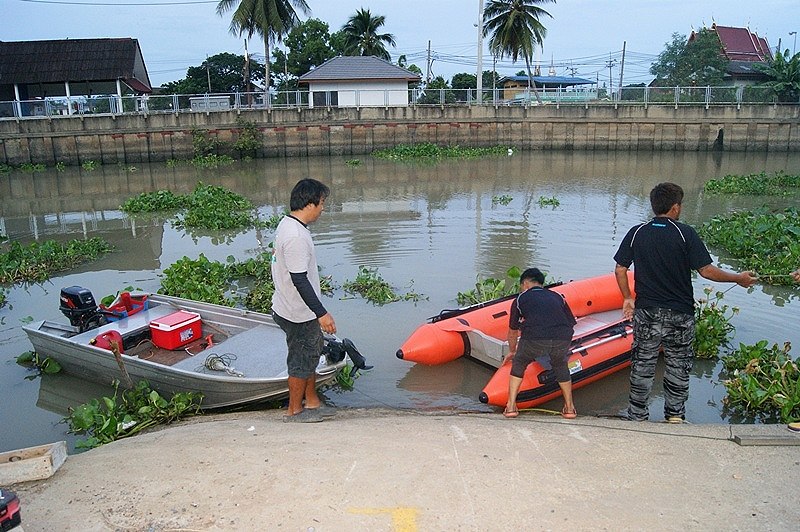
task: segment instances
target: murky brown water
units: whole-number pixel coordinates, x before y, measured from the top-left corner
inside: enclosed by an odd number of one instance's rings
[[[31,348],[20,326],[24,319],[63,319],[57,307],[60,287],[75,284],[90,288],[98,298],[130,285],[146,290],[158,290],[160,271],[185,255],[224,261],[229,254],[243,259],[265,248],[272,236],[269,232],[246,231],[235,235],[177,231],[161,217],[134,221],[121,214],[117,206],[134,194],[164,188],[189,193],[198,181],[225,186],[251,199],[265,216],[283,211],[292,185],[301,177],[317,177],[330,185],[333,193],[319,222],[313,226],[320,264],[338,285],[355,278],[359,265],[372,266],[401,293],[410,290],[426,295],[427,300],[374,306],[360,299],[345,298],[340,288],[325,304],[335,316],[342,336],[350,337],[376,368],[358,380],[354,391],[328,394],[340,406],[384,406],[412,409],[449,408],[487,410],[476,399],[492,371],[464,359],[441,367],[416,366],[396,359],[394,353],[406,337],[429,316],[455,306],[456,293],[472,288],[477,277],[502,277],[509,266],[539,266],[557,280],[579,279],[612,271],[615,248],[630,226],[650,216],[648,194],[653,185],[664,180],[679,182],[687,192],[683,219],[695,225],[729,209],[763,204],[765,199],[704,197],[701,192],[704,181],[722,175],[781,170],[800,174],[800,154],[528,152],[502,158],[423,165],[405,165],[363,158],[361,166],[347,166],[343,157],[256,161],[216,170],[139,166],[132,173],[118,167],[33,174],[0,175],[1,229],[15,240],[100,236],[117,245],[118,252],[39,285],[11,287],[8,305],[0,310],[0,451],[64,439],[67,426],[58,423],[67,405],[99,392],[91,385],[59,375],[45,380],[25,381],[26,370],[14,363],[15,356]],[[750,294],[738,287],[725,293],[725,303],[741,307],[734,342],[752,343],[760,339],[800,344],[797,323],[800,289],[757,287]],[[733,422],[722,409],[725,388],[719,383],[719,366],[698,361],[693,372],[687,418],[695,422]],[[580,414],[616,413],[627,401],[626,370],[575,392]],[[660,385],[655,386],[652,411],[656,417],[661,410]],[[559,207],[539,207],[538,198],[558,198]],[[513,199],[507,206],[492,203],[493,196],[511,195]],[[798,205],[798,199],[771,201],[775,206]],[[705,283],[700,279],[694,285],[699,296]]]

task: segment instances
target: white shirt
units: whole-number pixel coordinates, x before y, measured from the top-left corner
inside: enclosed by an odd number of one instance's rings
[[[275,286],[275,292],[272,299],[272,309],[282,318],[297,323],[301,323],[317,319],[315,315],[302,299],[291,279],[290,273],[298,273],[307,272],[308,279],[317,294],[321,299],[320,281],[313,241],[310,232],[306,226],[296,219],[290,216],[285,216],[280,222],[276,230],[273,250],[271,270]]]

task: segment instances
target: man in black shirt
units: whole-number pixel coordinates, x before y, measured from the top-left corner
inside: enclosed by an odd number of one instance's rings
[[[528,365],[538,358],[545,356],[549,356],[552,367],[564,397],[563,417],[571,419],[577,416],[573,402],[571,380],[568,364],[571,342],[576,321],[571,311],[561,295],[544,288],[544,276],[538,268],[531,268],[524,271],[520,278],[521,292],[511,305],[508,340],[510,350],[505,360],[512,360],[508,399],[504,414],[508,418],[518,417],[518,410],[516,400],[524,373]]]
[[[642,421],[649,419],[648,400],[654,377],[659,348],[663,348],[666,365],[664,380],[664,416],[669,423],[682,423],[685,419],[685,403],[688,398],[689,374],[694,358],[693,344],[695,336],[694,301],[691,273],[693,269],[706,279],[719,282],[734,282],[745,288],[752,286],[758,278],[751,272],[733,273],[724,271],[712,264],[712,260],[704,244],[691,226],[678,222],[683,196],[681,187],[673,183],[662,183],[655,186],[650,193],[651,204],[655,217],[649,222],[632,227],[622,241],[614,258],[616,262],[615,275],[624,299],[623,310],[626,317],[634,320],[629,402],[627,419]],[[636,300],[632,298],[627,272],[633,262]]]

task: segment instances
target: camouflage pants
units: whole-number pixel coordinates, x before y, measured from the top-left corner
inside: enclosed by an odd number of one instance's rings
[[[640,309],[636,308],[634,314],[632,357],[628,418],[635,420],[645,420],[649,419],[648,401],[654,378],[656,365],[660,348],[663,348],[666,366],[663,385],[664,391],[664,418],[676,416],[685,418],[685,403],[688,398],[689,384],[689,373],[692,367],[694,355],[693,346],[695,335],[695,324],[694,315],[663,308],[654,308]]]

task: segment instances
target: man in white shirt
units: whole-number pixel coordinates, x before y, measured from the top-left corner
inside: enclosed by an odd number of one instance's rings
[[[272,299],[273,317],[286,334],[288,350],[287,363],[288,367],[289,403],[287,415],[283,419],[287,422],[318,422],[333,415],[334,409],[322,403],[316,391],[316,369],[323,346],[323,332],[333,334],[337,331],[333,316],[325,309],[320,300],[320,281],[313,241],[307,226],[319,219],[330,191],[326,185],[314,179],[303,179],[296,184],[291,193],[290,204],[290,213],[281,220],[276,231],[272,259],[272,274],[275,285],[275,292]]]

